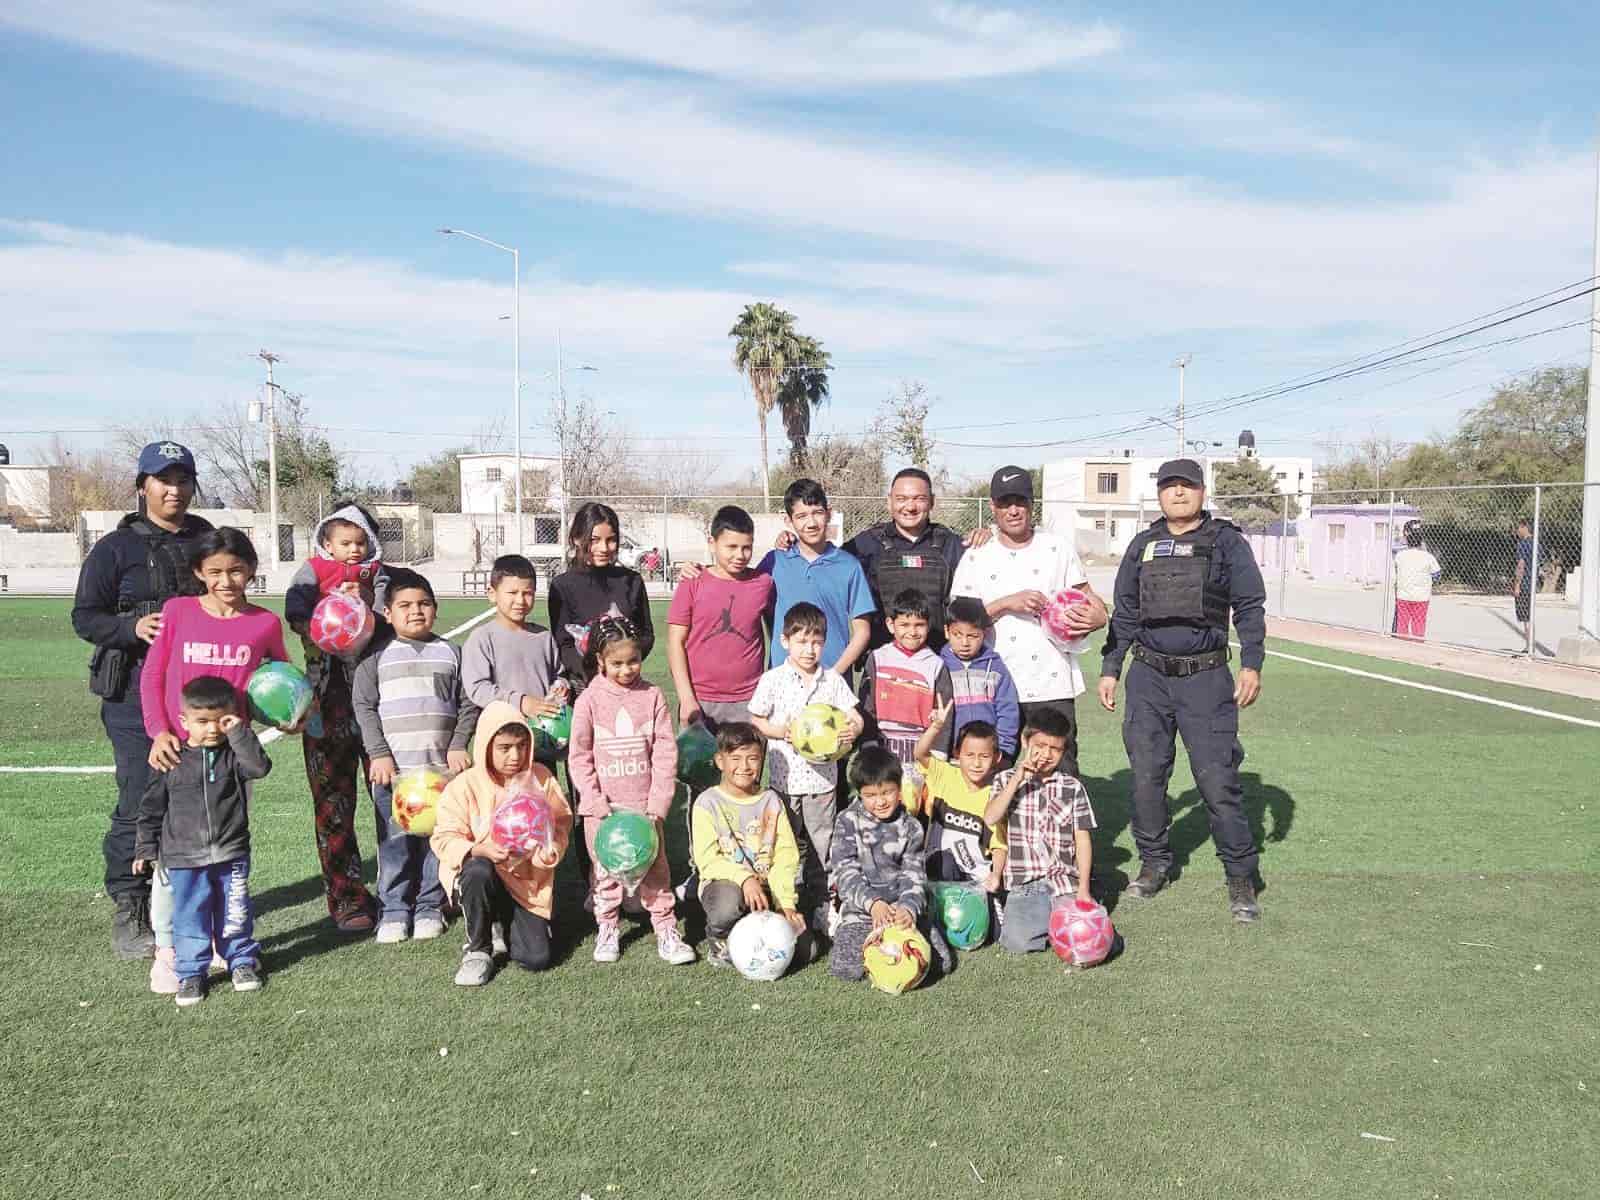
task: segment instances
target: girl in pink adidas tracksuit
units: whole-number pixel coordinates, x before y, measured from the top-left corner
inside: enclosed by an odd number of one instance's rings
[[[675,794],[676,747],[670,715],[662,691],[642,678],[641,634],[627,618],[600,617],[590,628],[584,666],[591,680],[574,706],[568,768],[584,821],[584,835],[591,852],[593,905],[599,930],[593,956],[600,963],[616,962],[620,956],[618,915],[625,895],[622,881],[605,873],[592,856],[600,822],[618,808],[648,814],[660,832]],[[661,959],[676,965],[694,962],[696,953],[679,937],[664,839],[662,846],[638,887],[638,897],[651,918]]]

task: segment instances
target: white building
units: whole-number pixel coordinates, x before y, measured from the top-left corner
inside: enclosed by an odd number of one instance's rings
[[[1073,535],[1079,554],[1119,557],[1137,532],[1160,516],[1156,479],[1160,465],[1175,456],[1171,453],[1146,455],[1124,450],[1106,454],[1068,458],[1045,464],[1043,471],[1043,518],[1046,526],[1059,533]],[[1204,471],[1208,493],[1215,493],[1215,470],[1218,465],[1235,462],[1242,457],[1254,458],[1273,475],[1276,492],[1296,496],[1302,515],[1310,508],[1314,461],[1308,457],[1258,454],[1253,437],[1245,430],[1235,451],[1216,455],[1192,454]]]
[[[62,502],[65,477],[61,467],[46,465],[6,465],[0,465],[0,518],[28,524],[47,524]]]
[[[460,512],[470,514],[510,513],[514,507],[516,455],[510,453],[495,452],[457,455],[460,468]],[[559,475],[561,462],[554,456],[524,454],[521,459],[525,475],[524,506],[557,509],[560,505]],[[548,491],[542,495],[529,495],[525,476],[542,472],[548,481]]]

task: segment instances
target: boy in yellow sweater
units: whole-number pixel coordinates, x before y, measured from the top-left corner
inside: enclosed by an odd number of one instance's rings
[[[774,790],[760,786],[767,745],[753,724],[733,721],[718,727],[715,760],[722,782],[702,792],[693,805],[690,822],[693,863],[700,879],[700,899],[706,915],[707,961],[715,967],[730,963],[726,940],[733,926],[748,912],[777,908],[802,938],[796,949],[796,962],[808,961],[812,953],[803,918],[797,910],[797,875],[800,868],[799,851],[781,798]]]

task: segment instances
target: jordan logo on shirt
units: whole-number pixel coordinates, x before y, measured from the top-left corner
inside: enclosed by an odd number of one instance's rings
[[[724,636],[732,636],[747,644],[755,640],[754,636],[738,629],[733,623],[734,598],[730,596],[725,607],[719,614],[716,625],[708,635],[708,639]]]

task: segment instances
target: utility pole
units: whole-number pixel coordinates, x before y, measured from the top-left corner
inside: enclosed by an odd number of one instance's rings
[[[277,434],[276,411],[276,387],[273,376],[274,366],[281,359],[263,348],[256,356],[266,364],[266,415],[268,431],[268,449],[270,529],[268,562],[275,570],[280,564],[279,535],[279,507],[276,438]]]
[[[568,504],[567,463],[567,409],[564,385],[564,365],[561,329],[558,325],[556,332],[556,344],[557,356],[556,379],[558,414],[558,450],[560,457],[558,473],[558,486],[560,493],[560,525],[557,537],[558,543],[564,543],[567,537]]]
[[[1600,662],[1600,292],[1591,292],[1590,352],[1589,356],[1586,428],[1582,502],[1579,610],[1579,634],[1569,649],[1564,643],[1560,657],[1589,664]],[[1600,277],[1600,146],[1597,146],[1596,167],[1594,273]],[[1600,279],[1591,279],[1590,286],[1600,285]]]
[[[1179,396],[1176,414],[1176,420],[1178,448],[1178,453],[1180,457],[1184,455],[1186,448],[1185,429],[1185,410],[1184,389],[1186,368],[1192,360],[1192,354],[1185,353],[1177,358],[1172,365],[1178,369],[1179,375]]]

